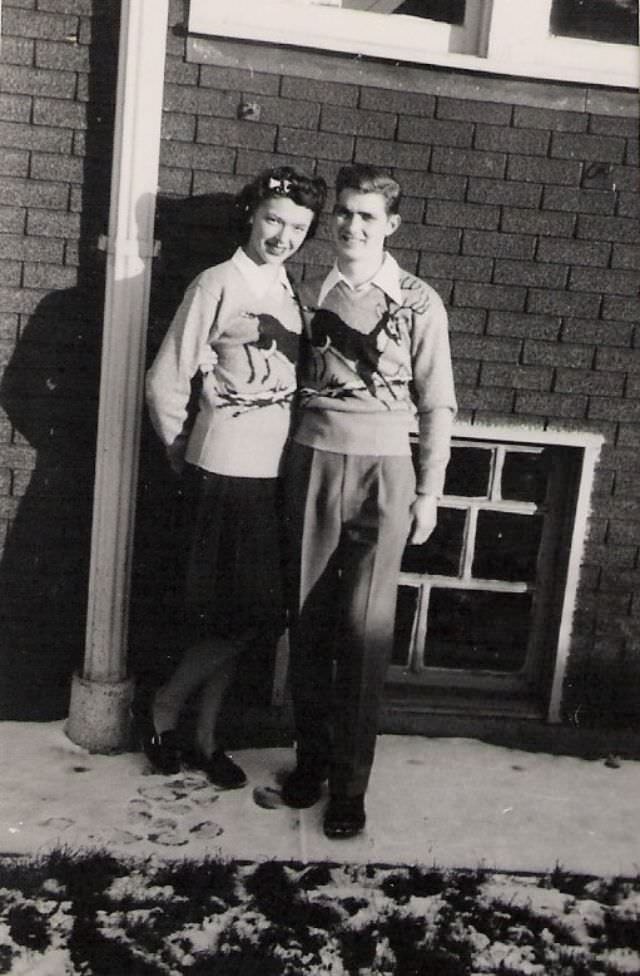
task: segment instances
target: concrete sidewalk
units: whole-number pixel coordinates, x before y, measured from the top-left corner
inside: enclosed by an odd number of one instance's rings
[[[627,760],[611,763],[509,749],[473,740],[381,735],[367,801],[368,821],[364,835],[349,841],[328,841],[321,830],[323,803],[307,811],[293,811],[282,806],[278,789],[279,777],[294,762],[290,748],[249,749],[233,753],[249,775],[250,784],[242,790],[220,793],[195,771],[168,778],[152,773],[144,756],[136,752],[113,756],[92,755],[72,743],[65,735],[63,723],[0,723],[0,852],[38,854],[62,845],[70,849],[103,848],[134,857],[193,858],[220,856],[243,860],[266,859],[422,864],[444,867],[485,867],[511,871],[546,871],[559,865],[568,870],[599,875],[640,873],[640,761]]]

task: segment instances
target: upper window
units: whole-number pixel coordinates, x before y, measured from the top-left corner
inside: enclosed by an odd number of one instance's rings
[[[188,30],[196,33],[271,42],[427,64],[442,65],[520,76],[555,78],[636,88],[640,77],[638,53],[638,0],[214,0],[190,0]]]

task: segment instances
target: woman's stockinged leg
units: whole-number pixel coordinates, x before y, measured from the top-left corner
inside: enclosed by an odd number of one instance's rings
[[[167,682],[157,690],[153,704],[153,719],[156,731],[162,733],[177,727],[181,712],[190,696],[202,687],[215,684],[216,679],[238,652],[238,643],[229,639],[220,637],[212,637],[203,639],[187,648],[179,664]]]
[[[229,649],[228,653],[221,653],[216,657],[217,663],[217,669],[208,680],[203,687],[198,708],[195,736],[196,746],[200,753],[209,760],[219,747],[216,732],[217,720],[224,697],[234,677],[236,671],[239,653],[242,647],[241,643],[237,640]]]

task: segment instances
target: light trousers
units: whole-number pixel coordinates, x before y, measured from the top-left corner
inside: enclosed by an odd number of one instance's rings
[[[380,703],[393,644],[399,568],[410,525],[410,506],[415,496],[415,477],[411,457],[344,455],[294,444],[289,456],[285,482],[289,550],[291,683],[297,739],[298,761],[307,760],[329,770],[329,791],[338,796],[354,796],[366,792],[374,757]]]

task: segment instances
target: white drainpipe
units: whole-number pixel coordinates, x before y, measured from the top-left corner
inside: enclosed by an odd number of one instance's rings
[[[85,655],[82,673],[74,675],[66,733],[74,742],[95,752],[107,752],[125,749],[130,743],[129,709],[133,684],[127,673],[127,645],[128,611],[148,314],[158,173],[168,10],[168,0],[122,0],[109,230],[105,243],[107,262],[90,571]]]

